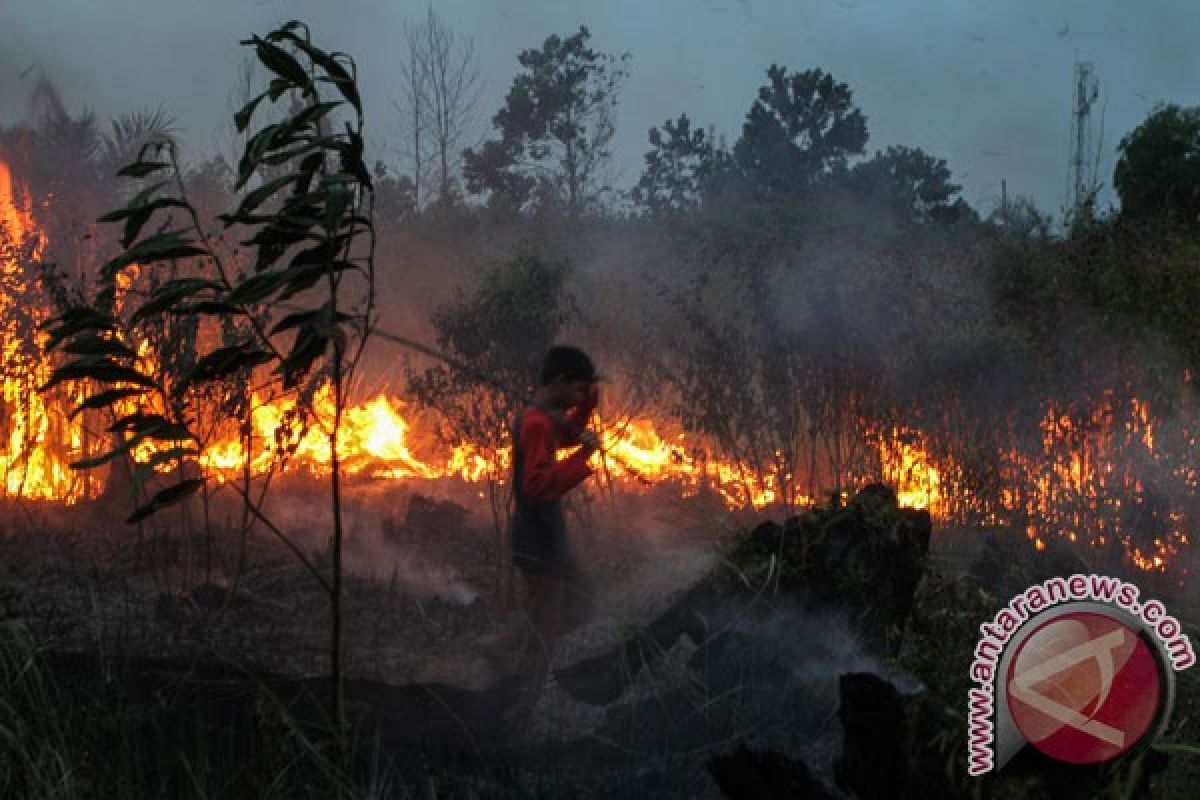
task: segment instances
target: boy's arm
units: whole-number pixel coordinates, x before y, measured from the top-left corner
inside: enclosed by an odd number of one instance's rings
[[[592,452],[591,448],[584,446],[564,460],[556,461],[551,446],[551,423],[544,418],[539,419],[528,414],[520,431],[522,456],[522,492],[527,499],[535,503],[545,503],[555,501],[591,475],[593,471],[587,462]]]

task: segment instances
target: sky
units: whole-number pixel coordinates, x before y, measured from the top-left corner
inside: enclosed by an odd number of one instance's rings
[[[894,145],[916,146],[946,161],[966,200],[985,214],[998,204],[1004,180],[1010,196],[1027,195],[1044,211],[1060,212],[1067,198],[1073,71],[1076,61],[1091,62],[1100,90],[1093,112],[1103,206],[1112,201],[1111,178],[1117,144],[1161,101],[1200,106],[1200,11],[1195,0],[778,0],[433,0],[433,8],[460,37],[473,39],[483,81],[472,142],[482,139],[517,70],[516,54],[553,34],[568,35],[586,24],[596,50],[630,54],[629,75],[619,98],[612,168],[615,185],[629,187],[640,174],[648,129],[682,113],[734,141],[768,66],[776,62],[796,71],[818,66],[849,85],[869,123],[868,152]],[[55,82],[72,112],[88,107],[103,117],[134,109],[161,106],[177,118],[185,143],[194,155],[229,150],[233,90],[244,51],[237,41],[294,17],[310,23],[318,46],[352,53],[359,65],[373,158],[398,163],[400,118],[392,102],[399,99],[404,21],[422,16],[427,3],[375,0],[0,0],[0,123],[13,124],[27,112],[27,97],[38,75]]]

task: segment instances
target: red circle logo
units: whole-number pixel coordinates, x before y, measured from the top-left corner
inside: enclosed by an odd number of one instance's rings
[[[1006,686],[1011,719],[1028,742],[1053,759],[1076,764],[1089,764],[1116,758],[1140,743],[1154,722],[1161,706],[1163,684],[1155,655],[1140,635],[1117,618],[1094,612],[1076,612],[1060,615],[1038,627],[1021,643],[1009,665]]]

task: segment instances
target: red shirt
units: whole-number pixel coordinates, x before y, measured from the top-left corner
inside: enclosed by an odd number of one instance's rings
[[[521,416],[518,438],[522,471],[521,491],[526,501],[535,504],[549,503],[557,500],[593,473],[587,462],[594,449],[584,446],[564,460],[555,460],[555,450],[580,444],[579,437],[594,409],[594,399],[589,395],[579,406],[569,412],[557,423],[548,412],[536,407],[529,407]]]

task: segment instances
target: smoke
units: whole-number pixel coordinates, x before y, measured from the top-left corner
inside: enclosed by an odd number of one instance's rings
[[[343,566],[348,574],[376,581],[392,583],[405,593],[419,600],[437,600],[454,605],[470,605],[480,596],[480,589],[464,577],[459,566],[453,561],[422,554],[414,549],[414,543],[399,536],[390,536],[399,512],[401,520],[412,498],[411,494],[388,487],[387,492],[376,497],[346,493],[342,506],[343,539]],[[283,532],[294,535],[295,543],[307,552],[326,552],[331,542],[332,516],[329,506],[320,493],[315,492],[288,492],[271,500],[270,516]],[[484,542],[482,532],[465,529],[444,533],[457,539],[478,533],[478,542]]]

